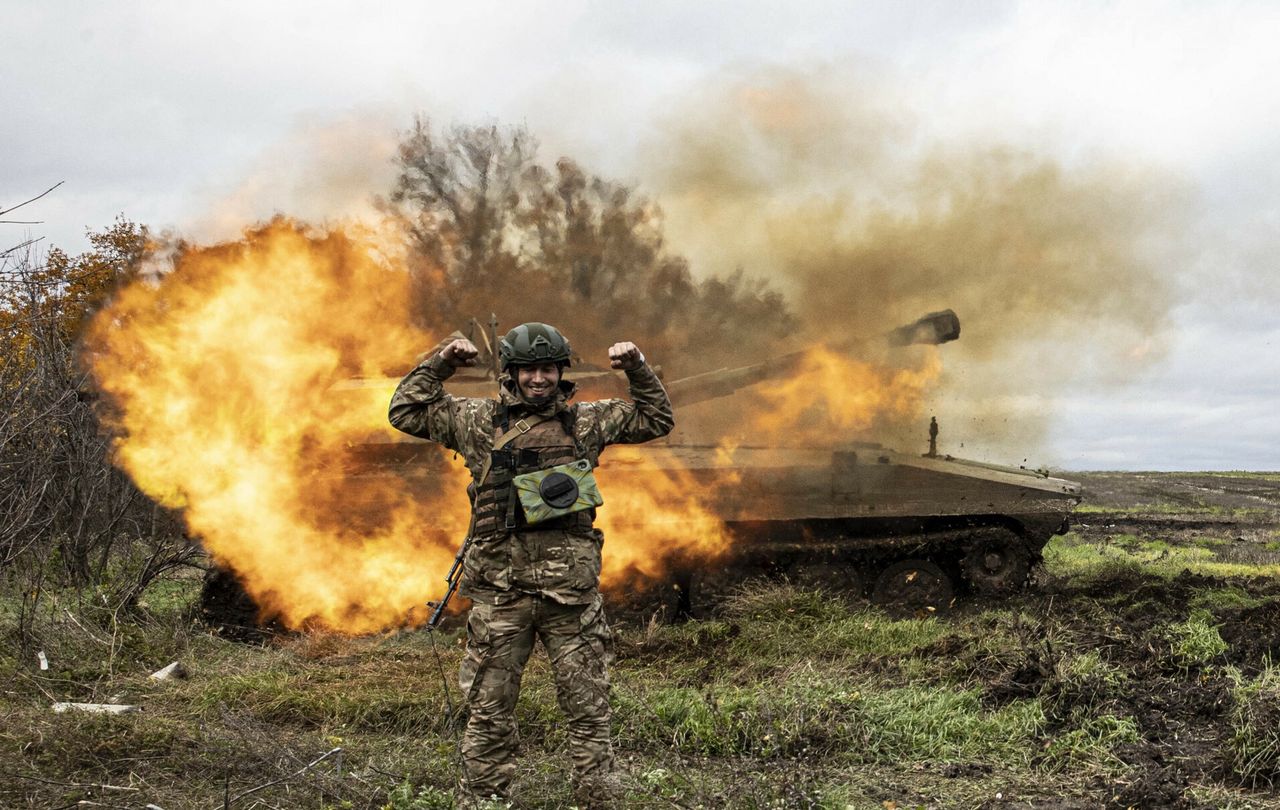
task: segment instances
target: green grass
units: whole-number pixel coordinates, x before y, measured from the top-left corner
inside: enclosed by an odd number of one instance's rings
[[[1263,507],[1244,507],[1186,501],[1157,501],[1125,504],[1088,502],[1081,503],[1072,510],[1075,516],[1129,516],[1133,515],[1167,517],[1207,517],[1230,518],[1246,522],[1264,521],[1273,517],[1276,510]]]
[[[1190,608],[1216,611],[1253,608],[1265,603],[1265,599],[1252,596],[1242,588],[1237,586],[1231,586],[1222,588],[1211,588],[1198,592],[1190,602]]]
[[[184,701],[206,721],[225,711],[245,712],[269,724],[339,734],[361,731],[401,734],[446,730],[448,720],[444,688],[435,664],[426,650],[410,648],[401,643],[389,645],[373,640],[340,640],[331,653],[318,657],[305,638],[255,657],[253,663],[234,655],[224,662],[224,672],[216,679],[199,678],[173,686],[173,699]]]
[[[1255,480],[1280,482],[1280,472],[1268,471],[1211,471],[1197,474],[1213,477],[1232,478],[1239,478]]]
[[[1060,667],[1060,673],[1064,680],[1078,682],[1095,681],[1110,685],[1120,684],[1127,677],[1121,668],[1102,659],[1097,651],[1090,650],[1083,653],[1072,655],[1064,660]]]
[[[382,810],[449,810],[455,805],[453,792],[429,785],[417,788],[407,780],[391,791]]]
[[[1170,642],[1173,655],[1184,666],[1196,666],[1209,664],[1227,651],[1228,647],[1207,611],[1195,610],[1185,622],[1169,625],[1165,631],[1165,637]]]
[[[1086,502],[1078,505],[1072,510],[1074,515],[1107,514],[1114,514],[1121,511],[1113,507],[1100,505],[1095,503]]]
[[[887,689],[836,681],[814,682],[804,679],[775,686],[766,692],[745,686],[719,686],[700,690],[686,687],[645,688],[631,681],[619,692],[614,706],[622,743],[639,749],[661,741],[684,753],[717,756],[750,756],[763,759],[798,756],[851,758],[856,762],[877,762],[986,759],[1024,765],[1033,746],[1028,742],[1044,718],[1037,702],[1024,700],[994,711],[982,708],[977,691],[912,686]]]
[[[663,651],[662,666],[674,680],[701,678],[710,669],[727,678],[738,681],[763,679],[799,660],[820,670],[837,661],[842,669],[861,667],[884,657],[905,662],[915,650],[926,648],[954,631],[947,623],[932,617],[899,619],[873,609],[851,607],[848,601],[819,590],[806,590],[790,584],[760,583],[743,590],[725,606],[719,619],[648,629],[634,652],[643,659],[649,649]]]
[[[1218,549],[1232,544],[1233,540],[1229,538],[1206,536],[1201,537],[1196,537],[1192,539],[1190,544],[1208,549]]]
[[[1268,666],[1255,679],[1238,684],[1234,694],[1235,708],[1231,717],[1232,734],[1227,743],[1230,766],[1248,784],[1273,786],[1280,777],[1280,667]]]
[[[200,594],[201,580],[195,576],[186,576],[180,578],[158,579],[151,582],[139,598],[138,607],[153,616],[170,615],[174,616],[186,614],[191,611]]]
[[[1159,540],[1141,540],[1131,535],[1118,535],[1121,544],[1084,542],[1075,532],[1069,534],[1053,538],[1043,551],[1046,571],[1069,580],[1081,581],[1121,575],[1150,575],[1170,578],[1184,571],[1216,577],[1247,577],[1251,576],[1280,577],[1280,563],[1255,564],[1218,561],[1213,550],[1197,546],[1174,546]]]
[[[949,615],[900,620],[845,596],[784,584],[749,583],[710,620],[671,625],[618,625],[618,659],[612,669],[614,731],[628,807],[838,808],[1020,806],[1058,801],[1076,807],[1108,802],[1111,786],[1135,783],[1133,746],[1153,744],[1131,697],[1160,680],[1176,695],[1204,688],[1208,676],[1225,695],[1225,736],[1215,759],[1226,771],[1210,771],[1187,791],[1208,806],[1274,807],[1260,789],[1280,774],[1280,675],[1272,668],[1253,678],[1226,664],[1224,612],[1261,605],[1277,595],[1262,577],[1278,575],[1276,564],[1224,563],[1213,555],[1223,543],[1163,533],[1155,537],[1121,533],[1100,544],[1074,534],[1056,538],[1045,548],[1047,591],[988,601],[968,600]],[[0,764],[0,806],[67,806],[103,798],[79,784],[136,785],[140,794],[114,797],[119,805],[218,806],[225,786],[232,795],[282,779],[255,795],[267,806],[433,810],[451,806],[456,770],[457,716],[448,715],[461,653],[459,630],[435,636],[445,683],[424,633],[353,639],[321,634],[280,638],[265,646],[235,644],[210,635],[189,621],[197,584],[189,579],[158,581],[143,595],[141,611],[129,619],[102,614],[89,594],[48,594],[33,632],[52,663],[45,673],[15,643],[1,647]],[[518,795],[523,807],[572,807],[566,730],[547,662],[539,649],[530,660],[517,710],[522,742]],[[1126,588],[1131,579],[1174,578],[1184,570],[1220,577],[1247,574],[1244,580],[1180,583],[1190,596],[1149,617]],[[103,700],[118,694],[146,710],[122,717],[53,715],[52,700]],[[175,658],[188,664],[189,680],[156,683],[145,676]],[[337,746],[344,752],[297,777],[290,775]],[[1164,590],[1146,588],[1142,599],[1159,600]]]
[[[1136,514],[1162,516],[1191,515],[1216,515],[1226,514],[1232,511],[1220,506],[1207,504],[1172,501],[1159,501],[1120,505],[1088,503],[1082,503],[1072,511],[1076,514],[1130,515]]]
[[[1044,760],[1050,768],[1063,768],[1078,766],[1108,770],[1116,770],[1123,764],[1116,754],[1116,747],[1135,742],[1139,737],[1137,727],[1131,718],[1105,714],[1080,719],[1076,727],[1048,741],[1044,747]]]
[[[1110,576],[1129,575],[1137,576],[1143,573],[1144,567],[1139,560],[1122,548],[1115,546],[1081,542],[1073,533],[1054,538],[1043,548],[1044,570],[1054,576],[1076,581],[1095,580]]]

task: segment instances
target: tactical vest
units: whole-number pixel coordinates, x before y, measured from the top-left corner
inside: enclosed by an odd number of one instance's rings
[[[519,502],[513,482],[515,476],[589,457],[594,467],[596,461],[577,443],[574,430],[575,410],[566,407],[550,419],[534,425],[501,449],[492,451],[488,477],[477,489],[474,502],[475,518],[474,537],[488,539],[512,533],[530,530]],[[537,523],[536,530],[553,530],[589,533],[594,519],[595,510],[586,510]],[[511,421],[508,406],[499,402],[492,415],[495,440],[511,430],[519,430],[523,420]]]

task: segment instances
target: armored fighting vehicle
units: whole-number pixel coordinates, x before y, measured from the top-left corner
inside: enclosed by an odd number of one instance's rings
[[[730,552],[712,567],[678,559],[672,567],[682,595],[678,610],[686,612],[711,601],[746,577],[762,574],[857,594],[869,594],[873,602],[908,609],[946,609],[959,589],[986,595],[1005,594],[1024,587],[1049,538],[1068,529],[1070,511],[1079,501],[1080,485],[1037,471],[977,462],[945,455],[930,457],[899,452],[872,442],[852,442],[828,447],[739,447],[733,452],[734,485],[713,490],[718,497],[707,506],[724,520],[736,540]],[[680,447],[677,454],[696,478],[725,476],[724,462],[711,447]]]
[[[751,576],[774,576],[871,598],[875,602],[906,610],[945,610],[960,593],[1004,594],[1024,587],[1049,538],[1068,529],[1070,512],[1081,500],[1081,486],[1040,470],[990,464],[931,452],[912,454],[863,440],[830,435],[820,443],[790,445],[742,443],[727,453],[723,443],[684,433],[630,449],[626,458],[611,457],[607,464],[610,486],[643,486],[646,476],[660,476],[673,464],[699,484],[701,504],[723,521],[734,540],[729,550],[712,562],[673,555],[667,562],[672,581],[648,592],[677,597],[672,609],[684,614],[705,612],[722,594]],[[732,395],[793,371],[805,355],[803,351],[751,365],[665,381],[680,423],[682,409]],[[873,340],[828,347],[845,352],[947,342],[959,338],[959,319],[948,310],[931,314]],[[446,385],[452,393],[467,396],[493,396],[496,376],[496,318],[485,329],[477,322],[439,344],[465,335],[480,347],[482,363],[460,370]],[[397,435],[353,448],[366,464],[416,460],[425,442]],[[625,381],[620,373],[576,365],[571,375],[586,399],[625,394]],[[351,380],[335,387],[387,386],[386,380]]]

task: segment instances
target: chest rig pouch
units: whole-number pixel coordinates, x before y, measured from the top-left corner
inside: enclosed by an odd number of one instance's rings
[[[553,466],[547,469],[515,476],[513,482],[528,524],[535,525],[547,520],[595,508],[603,504],[592,470],[590,460],[579,459],[570,463]]]
[[[511,423],[505,405],[499,404],[493,417],[496,439],[478,489],[476,501],[477,535],[501,535],[522,528],[590,530],[595,508],[603,503],[592,472],[593,462],[578,444],[574,431],[575,413],[569,408],[551,416],[543,415],[529,416]]]

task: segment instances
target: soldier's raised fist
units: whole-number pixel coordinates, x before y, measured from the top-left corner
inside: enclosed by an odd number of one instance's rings
[[[456,339],[447,345],[440,353],[442,359],[451,366],[455,368],[463,366],[475,366],[478,349],[471,341],[464,339]]]
[[[608,354],[612,368],[623,370],[633,370],[642,366],[646,360],[638,347],[633,342],[617,342],[609,349]]]

